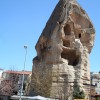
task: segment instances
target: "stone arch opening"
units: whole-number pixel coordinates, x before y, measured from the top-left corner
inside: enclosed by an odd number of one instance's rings
[[[64,26],[64,31],[65,35],[71,35],[71,29],[69,24],[66,24],[65,28]]]
[[[80,34],[79,32],[78,37],[81,38],[81,33]]]
[[[63,51],[61,54],[61,58],[68,60],[68,65],[76,66],[79,62],[79,55],[76,55],[76,51],[74,50],[70,51],[72,50],[66,50],[68,51]]]

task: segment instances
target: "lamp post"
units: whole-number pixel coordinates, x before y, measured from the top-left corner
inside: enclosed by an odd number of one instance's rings
[[[24,77],[25,66],[26,62],[27,50],[27,45],[24,45],[24,48],[26,52],[25,53],[25,54],[24,67],[22,77],[21,86],[20,95],[20,99],[18,100],[22,100],[21,95],[22,97],[23,89]]]

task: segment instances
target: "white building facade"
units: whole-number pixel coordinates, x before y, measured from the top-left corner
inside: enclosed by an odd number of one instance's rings
[[[0,83],[1,85],[2,78],[2,74],[4,70],[0,68]]]
[[[100,94],[100,72],[96,73],[91,73],[91,84],[96,86],[95,87],[96,94]]]

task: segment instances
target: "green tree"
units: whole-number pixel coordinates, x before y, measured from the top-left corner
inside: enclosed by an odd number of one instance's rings
[[[100,70],[99,73],[100,75]]]
[[[80,87],[77,83],[77,81],[74,85],[74,89],[73,94],[74,99],[84,99],[85,97],[84,91],[79,89],[81,88]]]
[[[97,97],[96,100],[100,100],[100,97]]]

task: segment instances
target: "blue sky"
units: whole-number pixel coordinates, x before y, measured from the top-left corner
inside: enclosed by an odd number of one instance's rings
[[[27,70],[31,70],[32,68],[32,58],[36,56],[35,45],[44,27],[54,8],[59,0],[17,0],[0,0],[0,68],[6,69],[23,70],[24,63],[25,53],[24,45],[26,44],[28,45],[27,54],[26,64],[25,69]],[[99,26],[100,22],[100,10],[99,12],[100,6],[100,0],[78,0],[78,1],[83,8],[85,9],[92,21],[95,27],[96,31],[96,36],[95,40],[94,47],[90,55],[91,72],[92,71],[100,71],[100,53],[100,38],[99,40],[100,34],[100,30]]]

